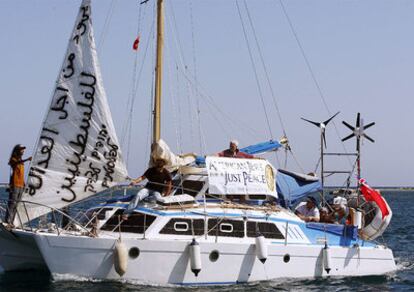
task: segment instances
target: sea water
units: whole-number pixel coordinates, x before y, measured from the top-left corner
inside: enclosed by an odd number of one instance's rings
[[[414,214],[414,191],[396,191],[386,190],[382,192],[393,211],[393,217],[390,225],[383,236],[385,243],[393,250],[398,269],[395,273],[382,276],[350,277],[335,277],[316,279],[280,279],[272,281],[232,286],[206,287],[196,288],[197,291],[300,291],[388,291],[397,290],[414,291],[414,218],[410,215]],[[61,276],[53,277],[46,272],[28,271],[24,272],[16,272],[0,273],[0,291],[97,291],[101,292],[108,291],[193,291],[195,288],[190,288],[170,286],[152,286],[144,285],[138,282],[114,281],[103,281],[72,276]],[[0,197],[5,199],[4,189],[0,189]]]

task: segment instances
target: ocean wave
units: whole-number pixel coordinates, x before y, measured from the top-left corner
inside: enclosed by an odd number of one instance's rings
[[[395,258],[396,262],[396,266],[398,271],[410,270],[414,268],[414,262],[410,261],[405,260],[407,259],[402,259],[398,257]]]
[[[63,282],[67,281],[80,282],[88,282],[97,283],[102,282],[102,280],[89,277],[85,277],[71,274],[59,274],[53,273],[52,275],[54,283],[55,282]]]

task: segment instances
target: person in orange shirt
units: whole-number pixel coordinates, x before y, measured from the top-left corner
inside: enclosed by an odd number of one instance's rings
[[[11,173],[9,185],[9,197],[8,208],[6,214],[5,221],[11,225],[13,225],[14,220],[16,212],[17,202],[21,199],[24,189],[25,184],[24,181],[24,162],[32,160],[32,157],[25,159],[22,158],[26,147],[20,144],[14,146],[8,165],[9,164],[11,168]]]

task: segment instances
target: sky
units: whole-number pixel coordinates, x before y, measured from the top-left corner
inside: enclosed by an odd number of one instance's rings
[[[279,168],[305,172],[315,171],[320,156],[319,130],[299,118],[322,121],[341,111],[326,130],[328,152],[355,152],[355,140],[339,141],[351,132],[342,125],[342,120],[355,125],[356,113],[360,112],[366,124],[375,120],[376,124],[366,132],[376,143],[364,140],[361,153],[362,175],[372,186],[414,186],[414,136],[413,129],[414,81],[414,1],[404,0],[326,1],[272,0],[166,0],[166,24],[163,95],[162,137],[176,153],[195,152],[202,155],[215,153],[226,148],[230,139],[239,139],[241,147],[272,139],[280,139],[286,132],[294,155],[285,156],[284,151],[266,156]],[[9,170],[7,164],[12,147],[19,142],[27,146],[26,155],[32,154],[49,102],[81,1],[75,0],[0,0],[0,134],[0,182],[7,182]],[[112,114],[131,177],[140,176],[147,166],[150,137],[150,115],[154,60],[154,0],[141,5],[138,0],[95,0],[92,4],[92,16],[101,70]],[[354,162],[352,158],[329,158],[324,161],[327,170],[350,170]],[[327,185],[341,185],[346,176],[327,177]],[[132,51],[132,45],[138,34],[141,38],[138,51]],[[281,114],[277,115],[276,103]]]

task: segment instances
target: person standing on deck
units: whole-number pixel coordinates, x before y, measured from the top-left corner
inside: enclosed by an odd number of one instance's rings
[[[170,172],[165,168],[166,162],[164,159],[156,159],[154,163],[154,167],[148,168],[143,175],[131,181],[131,185],[137,184],[145,179],[149,179],[147,185],[139,191],[130,202],[127,208],[124,212],[122,217],[125,221],[128,217],[138,205],[140,201],[150,196],[154,196],[157,200],[158,199],[164,196],[168,196],[172,189],[172,178]]]
[[[11,168],[11,173],[9,185],[9,196],[8,207],[6,211],[5,221],[12,226],[15,218],[17,202],[21,199],[24,189],[24,163],[27,161],[31,161],[32,157],[25,159],[22,158],[26,147],[20,144],[16,144],[13,149],[11,156],[8,163]]]
[[[216,154],[220,157],[241,158],[255,158],[253,155],[243,152],[238,149],[238,146],[239,144],[237,140],[234,140],[230,141],[229,149],[224,150]]]

